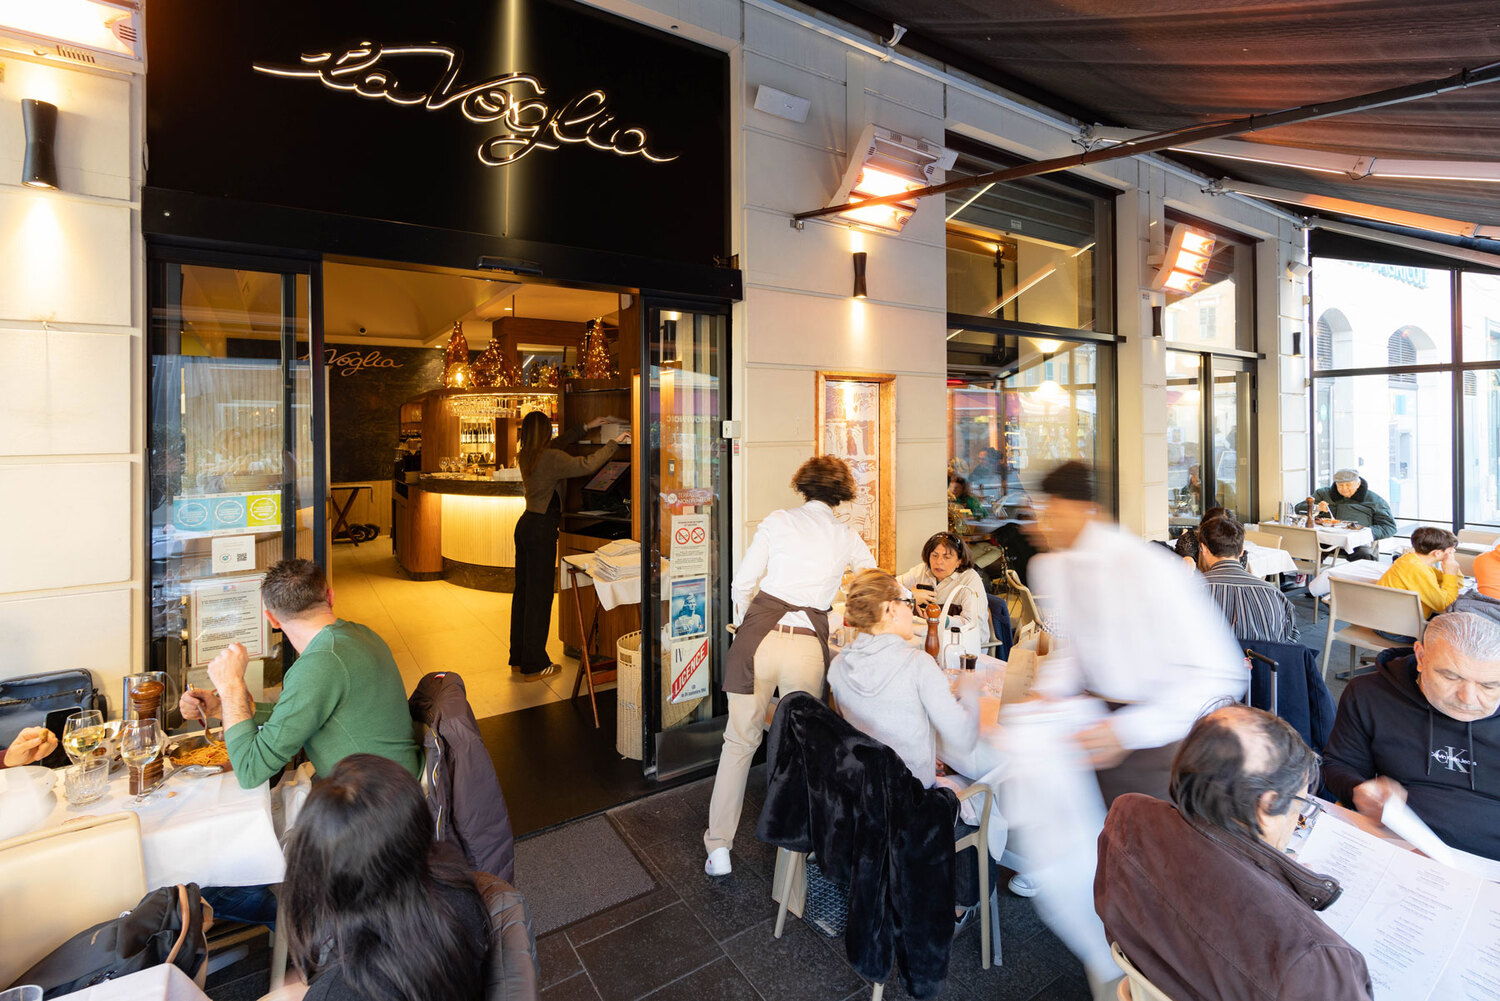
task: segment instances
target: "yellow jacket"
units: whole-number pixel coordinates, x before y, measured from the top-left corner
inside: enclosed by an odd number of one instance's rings
[[[1419,595],[1424,614],[1428,617],[1441,613],[1457,598],[1462,582],[1462,576],[1442,572],[1438,567],[1427,566],[1416,552],[1410,552],[1397,559],[1378,581],[1381,586],[1403,589],[1415,592]]]

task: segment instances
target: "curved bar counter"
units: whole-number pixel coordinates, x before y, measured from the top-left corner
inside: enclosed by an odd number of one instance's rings
[[[459,586],[510,593],[514,590],[515,569],[514,528],[526,505],[520,480],[494,480],[488,477],[461,474],[423,473],[417,482],[409,484],[409,503],[420,508],[436,500],[439,508],[436,526],[418,521],[412,527],[418,535],[437,527],[436,553],[441,557],[441,572],[425,574],[407,566],[413,577],[443,578]],[[430,543],[424,548],[418,540],[416,548],[432,550]]]

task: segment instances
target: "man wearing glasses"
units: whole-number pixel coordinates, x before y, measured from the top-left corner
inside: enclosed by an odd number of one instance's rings
[[[1340,1001],[1371,998],[1371,982],[1363,956],[1316,916],[1342,892],[1336,881],[1300,866],[1283,853],[1302,815],[1314,812],[1309,790],[1318,780],[1318,759],[1288,723],[1263,711],[1234,704],[1199,719],[1181,743],[1171,773],[1171,802],[1129,793],[1114,801],[1100,839],[1094,901],[1108,936],[1143,975],[1170,998],[1211,997],[1226,1001],[1277,998],[1283,1001]]]

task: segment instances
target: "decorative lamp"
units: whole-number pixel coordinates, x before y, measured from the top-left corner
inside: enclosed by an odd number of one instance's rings
[[[443,385],[448,388],[467,389],[473,385],[473,376],[469,361],[469,350],[460,321],[455,321],[452,333],[445,350]]]
[[[608,350],[607,338],[601,317],[589,321],[586,327],[582,355],[582,378],[591,381],[595,380],[604,381],[616,377],[618,372]]]
[[[852,297],[856,299],[868,298],[866,279],[867,251],[853,252],[854,283]]]
[[[472,383],[475,388],[495,388],[501,385],[501,374],[503,366],[503,355],[498,346],[498,341],[492,338],[487,347],[471,364],[471,375]]]
[[[33,99],[22,99],[22,115],[26,139],[22,179],[22,184],[33,187],[55,189],[59,187],[54,148],[58,111],[56,106],[47,102]]]

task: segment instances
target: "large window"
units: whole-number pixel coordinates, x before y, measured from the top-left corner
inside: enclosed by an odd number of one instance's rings
[[[1189,218],[1168,214],[1167,226],[1185,225],[1215,236],[1215,245],[1203,282],[1190,294],[1182,295],[1167,289],[1162,319],[1162,332],[1165,339],[1215,349],[1254,350],[1254,246],[1252,241]]]
[[[1314,487],[1328,484],[1337,469],[1353,468],[1389,503],[1403,533],[1422,524],[1500,526],[1500,276],[1446,267],[1431,259],[1392,257],[1376,252],[1383,260],[1360,260],[1321,254],[1315,258],[1313,278],[1312,418]]]

